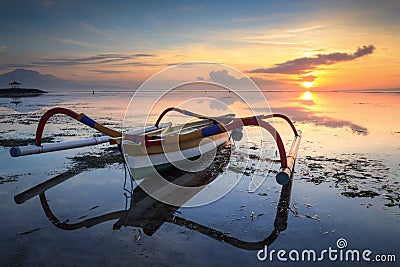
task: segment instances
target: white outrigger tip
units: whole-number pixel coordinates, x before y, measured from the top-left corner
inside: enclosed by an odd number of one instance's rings
[[[35,145],[20,146],[12,147],[10,151],[11,157],[18,157],[28,155],[44,153],[49,152],[65,150],[72,149],[89,146],[96,145],[109,142],[112,137],[106,136],[96,137],[80,140],[69,141],[56,143],[44,143],[39,146]]]
[[[298,134],[293,141],[290,151],[287,157],[287,167],[281,168],[276,176],[276,180],[280,185],[284,185],[288,184],[293,175],[295,163],[299,147],[302,134],[301,130],[297,131]]]

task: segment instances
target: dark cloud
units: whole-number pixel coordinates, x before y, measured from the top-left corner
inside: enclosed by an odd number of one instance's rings
[[[38,61],[33,62],[33,64],[40,65],[46,65],[67,66],[81,65],[100,64],[109,63],[119,61],[126,60],[131,58],[132,57],[127,55],[113,54],[100,54],[95,56],[76,58],[49,58]]]
[[[137,57],[152,57],[156,56],[152,54],[138,53],[139,54],[135,54],[132,56]]]
[[[287,61],[283,63],[276,64],[276,65],[270,68],[263,68],[255,69],[248,72],[252,73],[268,73],[291,74],[305,74],[310,71],[317,69],[319,66],[330,65],[335,64],[341,62],[354,60],[365,55],[372,54],[375,49],[374,45],[359,47],[353,54],[343,53],[338,52],[327,54],[318,54],[314,57],[305,57]]]
[[[132,62],[128,62],[116,63],[112,65],[119,66],[138,66],[151,67],[168,66],[168,64],[164,64],[150,63],[139,61],[130,61]]]
[[[155,55],[149,54],[143,54],[125,55],[113,53],[108,53],[106,54],[100,54],[92,56],[87,57],[75,58],[48,58],[33,62],[31,63],[35,65],[54,66],[66,66],[85,65],[104,64],[121,62],[132,59],[140,57],[151,57]]]
[[[127,73],[130,71],[116,70],[89,70],[92,72],[102,74],[114,74],[123,73]]]
[[[11,70],[15,69],[30,68],[34,67],[36,65],[30,64],[2,64],[1,66],[0,64],[0,69],[3,70]]]

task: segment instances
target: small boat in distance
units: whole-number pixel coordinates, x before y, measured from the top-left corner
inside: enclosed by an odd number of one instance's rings
[[[6,88],[0,89],[0,97],[9,97],[14,98],[19,97],[17,98],[24,97],[33,97],[48,93],[48,92],[39,89],[29,88],[22,88],[20,87],[21,83],[16,81],[14,81],[9,83],[10,87],[11,88]]]
[[[156,121],[155,125],[129,132],[123,133],[104,126],[82,113],[79,114],[69,109],[63,108],[52,108],[45,113],[40,120],[36,132],[35,145],[16,147],[11,148],[10,153],[13,157],[56,151],[106,143],[117,145],[125,161],[129,166],[130,173],[135,178],[148,168],[163,166],[197,158],[214,150],[228,141],[230,134],[246,126],[257,126],[261,127],[270,133],[276,142],[280,159],[280,169],[276,176],[277,182],[282,185],[288,184],[292,176],[301,138],[301,131],[297,130],[292,122],[287,116],[280,114],[271,114],[240,118],[235,118],[232,114],[216,117],[209,117],[178,108],[172,107],[163,111]],[[64,114],[104,134],[106,136],[75,141],[42,144],[42,134],[47,121],[55,114]],[[290,126],[294,134],[293,142],[288,156],[281,137],[274,127],[265,120],[279,118],[285,120]],[[161,123],[164,116],[171,111],[177,112],[195,118],[199,120],[174,126],[171,122]]]

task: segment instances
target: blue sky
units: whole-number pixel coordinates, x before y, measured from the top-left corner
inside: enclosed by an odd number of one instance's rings
[[[393,45],[399,39],[400,25],[400,1],[235,1],[65,1],[38,0],[36,1],[1,1],[0,6],[0,72],[4,73],[16,67],[24,67],[69,78],[96,80],[106,78],[94,76],[100,74],[132,73],[130,78],[124,77],[126,81],[143,79],[163,67],[183,61],[204,60],[216,61],[233,65],[244,71],[262,68],[270,68],[277,64],[319,53],[331,54],[335,52],[352,53],[359,47],[366,45],[375,45],[378,52],[388,48],[390,52],[384,58],[397,57]],[[112,58],[104,57],[95,67],[78,59],[97,58],[112,54]],[[130,69],[123,68],[117,63],[130,63]],[[284,82],[294,77],[273,77]],[[79,72],[70,68],[73,66],[81,68]],[[389,84],[394,87],[398,80],[394,80]],[[73,60],[66,65],[64,60]],[[266,57],[263,62],[258,61],[262,57]],[[119,78],[111,75],[110,80]],[[381,86],[390,86],[384,82]],[[141,54],[150,55],[134,57]]]

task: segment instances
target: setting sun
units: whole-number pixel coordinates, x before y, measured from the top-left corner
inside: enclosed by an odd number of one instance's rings
[[[314,86],[315,82],[313,81],[303,81],[305,82],[301,82],[301,85],[306,88],[310,88]]]

